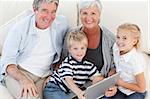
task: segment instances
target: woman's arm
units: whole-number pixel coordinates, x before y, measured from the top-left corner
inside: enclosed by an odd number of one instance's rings
[[[116,73],[116,68],[111,68],[111,69],[108,74],[108,76],[111,76]]]
[[[143,73],[138,74],[135,76],[137,83],[128,83],[124,81],[121,79],[120,78],[117,82],[118,85],[123,87],[137,92],[141,92],[141,93],[145,92],[145,85],[146,85],[144,76],[144,72],[141,72]]]
[[[83,91],[74,83],[73,78],[69,77],[66,77],[65,80],[67,83],[69,88],[77,95],[78,99],[85,99],[84,94],[86,92]]]

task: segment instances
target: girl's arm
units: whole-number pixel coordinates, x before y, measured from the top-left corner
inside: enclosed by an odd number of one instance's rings
[[[121,79],[120,78],[117,82],[118,85],[123,87],[137,92],[141,92],[141,93],[145,92],[145,84],[146,86],[145,82],[144,73],[143,71],[142,73],[138,74],[135,76],[137,83],[128,83],[124,81]]]
[[[107,91],[106,89],[105,96],[110,97],[115,95],[117,91],[117,87],[115,86],[110,87]],[[94,84],[98,82],[99,81],[103,80],[105,78],[101,75],[99,76],[95,76],[93,77],[92,84]]]
[[[74,83],[73,78],[69,77],[66,77],[65,80],[67,83],[69,88],[77,95],[78,99],[85,99],[84,94],[86,92],[83,91]]]

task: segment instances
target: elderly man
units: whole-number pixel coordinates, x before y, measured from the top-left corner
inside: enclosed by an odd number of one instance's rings
[[[2,79],[5,83],[8,90],[12,95],[15,99],[19,99],[23,98],[28,99],[41,99],[43,98],[42,94],[42,90],[46,77],[50,75],[51,74],[50,70],[50,66],[54,63],[55,63],[59,60],[61,53],[63,39],[68,28],[68,23],[65,17],[63,16],[56,16],[56,13],[59,2],[59,0],[34,0],[33,5],[33,7],[34,13],[26,17],[12,27],[9,32],[6,40],[4,44],[1,60],[0,66],[1,71],[0,69]]]

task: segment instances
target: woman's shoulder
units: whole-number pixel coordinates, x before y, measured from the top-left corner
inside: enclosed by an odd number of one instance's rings
[[[107,36],[105,37],[115,38],[115,36],[113,32],[112,32],[107,28],[103,26],[101,26],[102,32],[103,30],[103,35]]]
[[[105,41],[110,42],[112,44],[114,44],[115,40],[115,34],[105,27],[103,26],[101,26],[102,31],[103,35],[102,33],[103,37],[104,39],[105,37]]]

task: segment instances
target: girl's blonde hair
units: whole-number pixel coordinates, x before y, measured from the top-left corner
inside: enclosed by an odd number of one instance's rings
[[[80,42],[84,40],[85,39],[86,40],[85,45],[88,46],[88,40],[84,32],[82,31],[76,31],[68,33],[67,38],[67,44],[68,50],[72,45],[71,41],[72,42]]]
[[[131,31],[129,32],[133,34],[132,35],[136,40],[137,38],[137,43],[133,46],[136,46],[134,47],[138,49],[140,46],[141,39],[140,41],[141,37],[141,32],[139,27],[135,24],[130,23],[126,23],[121,25],[117,28],[117,32],[119,32],[119,30],[126,30]]]

